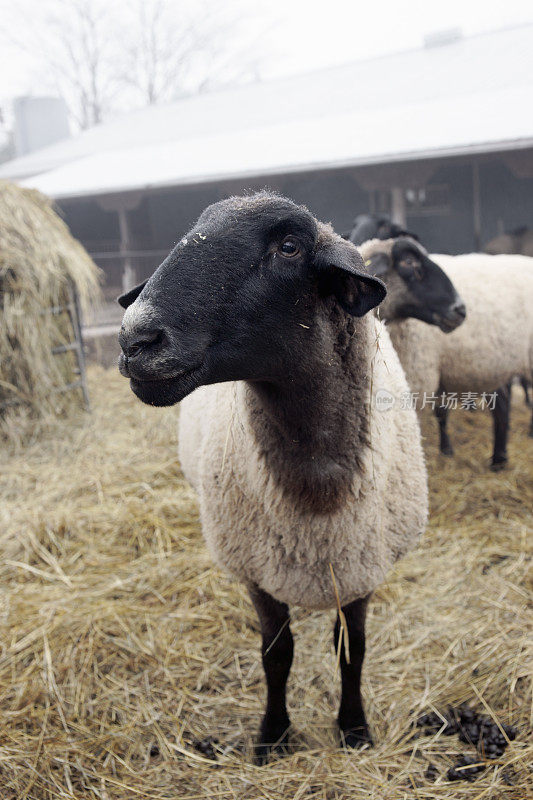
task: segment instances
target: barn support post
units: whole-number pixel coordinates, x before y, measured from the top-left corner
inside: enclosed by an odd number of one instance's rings
[[[124,206],[120,206],[117,210],[118,216],[120,236],[120,252],[123,257],[122,288],[123,292],[127,292],[135,286],[137,282],[136,271],[132,264],[130,254],[131,249],[130,234],[127,210]]]
[[[118,254],[122,257],[123,270],[122,275],[122,288],[125,293],[135,286],[137,282],[137,271],[132,262],[132,245],[131,234],[128,216],[128,211],[132,211],[138,208],[141,202],[142,192],[127,192],[98,198],[97,202],[102,209],[107,212],[116,212],[118,220],[120,241]]]
[[[472,164],[472,177],[473,199],[473,221],[474,247],[476,251],[481,251],[481,246],[482,233],[481,226],[481,202],[479,160],[474,160]]]
[[[405,194],[402,187],[396,186],[391,187],[391,213],[392,221],[405,228],[406,222]]]

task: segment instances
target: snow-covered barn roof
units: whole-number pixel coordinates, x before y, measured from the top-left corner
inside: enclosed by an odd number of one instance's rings
[[[445,155],[533,147],[533,24],[461,39],[445,45],[423,48],[263,83],[240,86],[188,98],[175,103],[134,112],[88,130],[74,137],[0,166],[0,175],[40,189],[56,198],[78,197],[215,180]]]

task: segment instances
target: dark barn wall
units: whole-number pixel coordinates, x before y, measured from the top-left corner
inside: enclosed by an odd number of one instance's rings
[[[280,190],[297,202],[305,204],[319,220],[332,223],[333,227],[340,233],[350,232],[356,214],[369,210],[368,193],[358,184],[353,170],[346,169],[333,172],[311,173],[304,176],[300,175],[289,175],[284,178]]]
[[[141,200],[137,208],[127,212],[128,216],[128,224],[130,233],[131,245],[131,250],[151,250],[156,246],[154,240],[149,197],[145,196]]]
[[[427,185],[447,185],[449,189],[449,208],[441,213],[415,214],[407,213],[407,226],[419,234],[420,238],[430,251],[456,254],[474,251],[476,247],[473,200],[473,170],[472,161],[459,160],[438,166]],[[480,238],[481,249],[491,239],[504,231],[508,231],[524,226],[533,228],[533,178],[517,177],[499,157],[485,158],[479,161],[480,211],[481,225]]]
[[[85,200],[58,201],[57,204],[63,217],[74,237],[81,241],[89,249],[94,251],[98,248],[102,250],[108,249],[107,244],[120,241],[118,218],[116,213],[104,211],[93,198]]]
[[[473,179],[471,163],[446,163],[437,168],[427,185],[447,186],[448,203],[446,208],[419,214],[407,212],[407,227],[419,235],[420,239],[430,252],[438,252],[454,254],[469,252],[475,249],[475,241],[473,215]]]
[[[500,160],[495,159],[481,164],[480,169],[481,214],[482,224],[482,246],[503,231],[510,231],[523,226],[533,229],[533,178],[524,178],[518,177]]]
[[[120,293],[122,284],[123,261],[121,257],[111,258],[105,255],[117,251],[120,245],[120,235],[118,217],[116,212],[104,211],[93,198],[84,200],[61,201],[57,203],[63,217],[74,237],[80,241],[92,256],[95,262],[104,272],[103,292],[106,299],[113,299]]]

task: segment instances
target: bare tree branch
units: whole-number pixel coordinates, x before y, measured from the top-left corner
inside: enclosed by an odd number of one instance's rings
[[[19,0],[13,14],[18,14],[18,21],[4,37],[14,46],[29,53],[42,64],[42,83],[64,97],[74,120],[81,129],[100,123],[112,111],[171,101],[175,98],[232,82],[257,79],[262,59],[259,37],[247,33],[252,19],[243,0],[234,0],[233,6],[210,0],[183,0],[179,3],[172,0],[137,0],[118,6],[106,0],[50,0],[38,8],[27,0]]]
[[[124,83],[136,89],[145,104],[169,101],[182,95],[200,91],[204,88],[258,77],[259,66],[264,57],[258,47],[251,50],[243,26],[251,20],[245,6],[222,6],[214,0],[204,0],[188,7],[182,4],[178,7],[168,0],[137,0],[136,13],[130,41],[123,51],[123,67],[119,76]]]
[[[103,0],[56,0],[41,8],[33,6],[26,8],[21,3],[17,24],[13,24],[4,37],[15,47],[30,54],[42,64],[42,88],[52,88],[64,98],[75,121],[82,128],[98,123],[111,108],[118,88],[113,68],[114,52],[114,42],[108,31],[112,29],[109,12]]]

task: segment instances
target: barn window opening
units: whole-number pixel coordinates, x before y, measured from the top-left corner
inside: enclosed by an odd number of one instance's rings
[[[408,214],[425,215],[440,214],[445,213],[450,211],[450,190],[448,184],[432,184],[419,188],[410,188],[405,190],[406,209]]]

